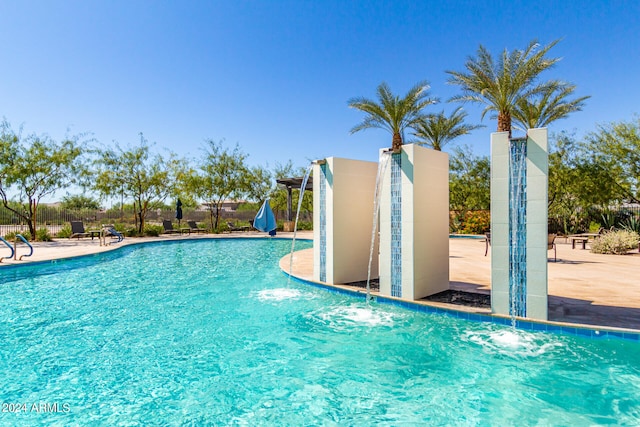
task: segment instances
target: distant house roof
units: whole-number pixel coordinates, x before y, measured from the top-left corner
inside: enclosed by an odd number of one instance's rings
[[[284,178],[275,180],[277,183],[284,186],[289,189],[300,189],[302,185],[303,177],[292,177],[290,178]],[[310,175],[306,184],[305,191],[308,190],[313,191],[313,179]]]

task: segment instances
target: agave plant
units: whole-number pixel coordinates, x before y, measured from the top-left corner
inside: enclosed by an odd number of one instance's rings
[[[623,221],[622,221],[620,225],[624,230],[631,231],[635,232],[640,234],[640,215],[631,215],[628,217]]]

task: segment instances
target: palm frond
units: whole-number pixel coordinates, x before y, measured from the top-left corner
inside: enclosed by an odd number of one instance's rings
[[[452,100],[485,104],[485,108],[482,114],[483,119],[488,111],[495,111],[499,118],[502,114],[507,118],[514,114],[518,102],[523,98],[528,98],[534,94],[543,92],[542,88],[536,83],[541,73],[555,65],[561,58],[547,58],[548,53],[560,40],[556,40],[541,48],[537,40],[533,40],[522,50],[514,50],[510,52],[506,49],[495,59],[485,47],[480,45],[477,52],[476,57],[469,57],[465,63],[466,72],[446,71],[450,76],[448,83],[460,86],[463,93]]]
[[[389,131],[392,135],[396,134],[403,137],[405,128],[414,126],[417,121],[423,114],[423,108],[438,101],[429,97],[429,86],[427,81],[421,81],[412,87],[403,98],[394,95],[387,83],[383,82],[376,89],[377,99],[376,101],[361,97],[352,98],[348,102],[349,107],[363,111],[366,115],[362,122],[352,128],[351,134],[364,129],[379,128]]]
[[[413,135],[417,137],[416,144],[428,146],[436,150],[441,151],[443,147],[457,137],[467,134],[483,125],[471,125],[463,123],[468,114],[463,111],[462,107],[458,107],[450,116],[446,116],[443,110],[437,114],[422,116],[417,123]]]
[[[574,93],[576,86],[562,81],[552,80],[535,88],[529,92],[527,97],[523,97],[517,101],[513,116],[516,127],[523,130],[547,126],[554,121],[566,118],[571,112],[581,111],[588,96],[579,97],[574,99],[567,99]]]

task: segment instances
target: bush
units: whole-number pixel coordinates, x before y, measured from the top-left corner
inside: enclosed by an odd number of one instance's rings
[[[135,227],[128,227],[121,231],[116,228],[116,230],[121,232],[122,233],[127,237],[137,237],[139,236],[138,229]]]
[[[313,230],[313,222],[309,221],[304,221],[299,219],[297,226],[297,231],[305,230],[309,231]],[[276,224],[276,230],[282,232],[284,229],[284,222],[286,222],[282,220],[278,220]],[[291,222],[295,222],[295,220]]]
[[[163,233],[164,229],[164,227],[160,225],[145,225],[143,234],[146,236],[156,237]]]
[[[591,245],[591,252],[601,254],[626,254],[628,251],[637,247],[640,241],[640,235],[635,232],[627,230],[616,230],[604,234],[593,241]]]
[[[602,227],[601,226],[599,223],[592,221],[591,221],[589,225],[589,233],[598,233]]]
[[[56,237],[61,238],[69,238],[72,234],[72,230],[69,224],[65,224],[58,232],[56,235]]]
[[[462,221],[462,226],[459,233],[466,234],[482,234],[490,229],[490,211],[469,211],[466,212]]]
[[[27,241],[33,240],[29,231],[23,231],[18,233],[16,232],[11,232],[7,233],[4,237],[8,242],[12,242],[15,241],[16,237],[17,234],[21,234]]]
[[[52,237],[49,232],[49,230],[45,227],[43,227],[36,230],[36,240],[39,241],[48,242],[52,241]]]

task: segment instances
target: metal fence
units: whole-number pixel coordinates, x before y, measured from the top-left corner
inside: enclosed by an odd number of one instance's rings
[[[103,224],[125,224],[134,225],[136,222],[133,209],[90,210],[90,209],[76,210],[65,209],[44,205],[40,205],[36,214],[37,228],[47,228],[50,234],[55,235],[65,226],[69,226],[71,221],[83,221],[85,228],[94,228],[99,227]],[[0,206],[0,236],[4,236],[9,233],[18,233],[28,231],[28,225],[14,213],[3,206]],[[247,222],[255,217],[257,211],[231,211],[221,210],[220,215],[220,221],[223,225],[226,221],[237,222]],[[146,217],[147,223],[161,225],[163,220],[167,219],[175,221],[175,210],[150,210]],[[184,210],[183,215],[183,221],[190,220],[206,224],[210,224],[210,213],[206,210]],[[300,221],[312,221],[312,214],[308,212],[303,212],[300,217]],[[286,212],[278,210],[275,214],[277,219],[281,220],[286,218]]]

